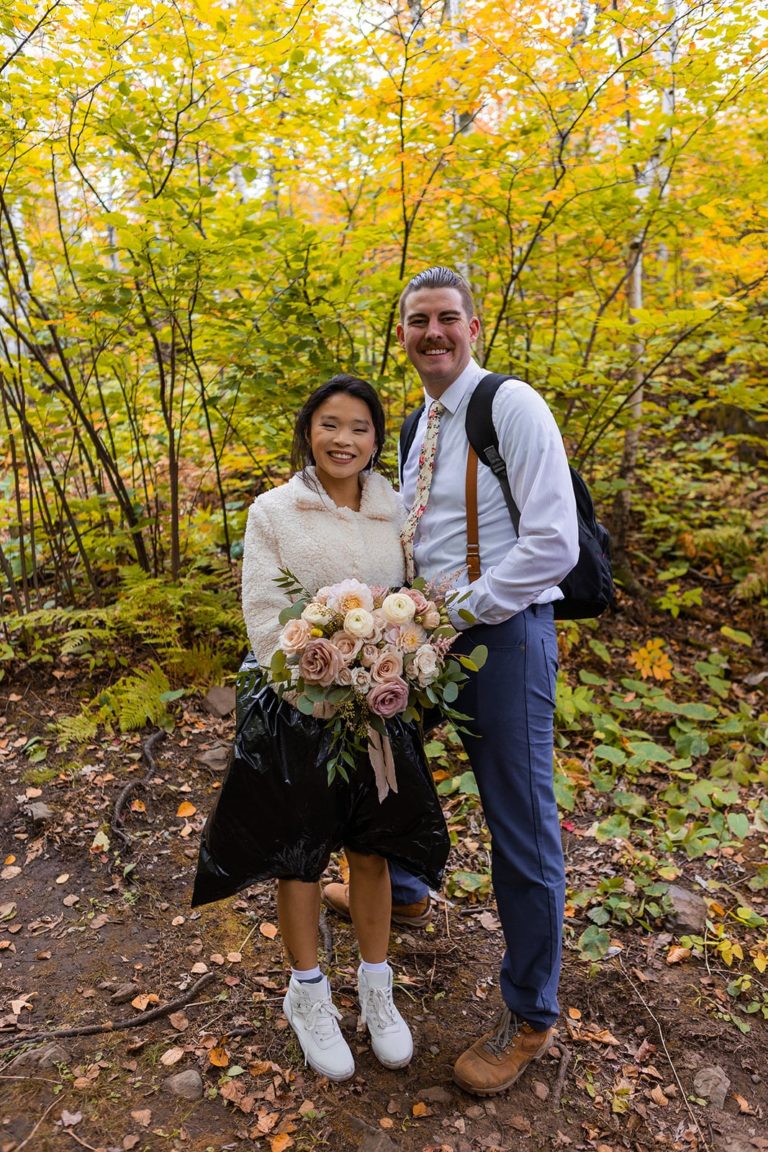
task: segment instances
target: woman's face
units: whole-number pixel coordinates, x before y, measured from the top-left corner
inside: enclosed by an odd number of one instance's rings
[[[326,479],[337,483],[355,477],[368,466],[376,448],[374,425],[370,410],[364,401],[345,392],[338,392],[333,394],[317,408],[312,417],[310,432],[310,445],[319,480],[323,483]]]

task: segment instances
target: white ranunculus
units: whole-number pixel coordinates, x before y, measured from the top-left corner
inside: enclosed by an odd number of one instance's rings
[[[381,610],[385,618],[390,624],[401,625],[410,621],[415,617],[416,606],[410,597],[402,593],[392,593],[384,599]]]
[[[347,612],[344,618],[343,627],[345,632],[357,639],[366,639],[373,634],[375,626],[372,613],[363,608],[356,608]]]

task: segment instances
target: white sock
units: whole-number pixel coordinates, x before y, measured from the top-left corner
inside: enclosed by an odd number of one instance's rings
[[[389,970],[389,964],[387,960],[379,963],[370,963],[361,958],[361,966],[364,971],[374,973],[383,973]]]
[[[310,982],[315,983],[319,982],[322,978],[322,971],[317,964],[315,967],[308,970],[299,970],[292,968],[292,976],[298,981],[304,983]]]

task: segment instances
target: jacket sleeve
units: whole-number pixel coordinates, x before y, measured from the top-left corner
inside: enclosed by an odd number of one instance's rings
[[[269,516],[257,499],[250,508],[245,535],[242,574],[242,606],[247,633],[252,651],[261,665],[269,665],[271,657],[277,646],[281,628],[278,619],[279,613],[289,604],[285,594],[274,582],[280,575],[281,560],[277,537]]]

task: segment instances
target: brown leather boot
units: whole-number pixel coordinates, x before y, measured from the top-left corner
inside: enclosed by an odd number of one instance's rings
[[[422,900],[408,905],[393,905],[391,919],[393,923],[415,927],[423,927],[430,921],[432,912],[430,895],[426,895]],[[350,920],[349,901],[349,884],[332,883],[325,886],[322,893],[323,903],[329,908],[345,918]]]
[[[489,1096],[505,1090],[515,1083],[529,1063],[542,1057],[552,1044],[555,1033],[554,1027],[538,1032],[505,1007],[502,1012],[495,1030],[483,1036],[461,1055],[454,1066],[454,1080],[462,1089],[479,1096]]]

